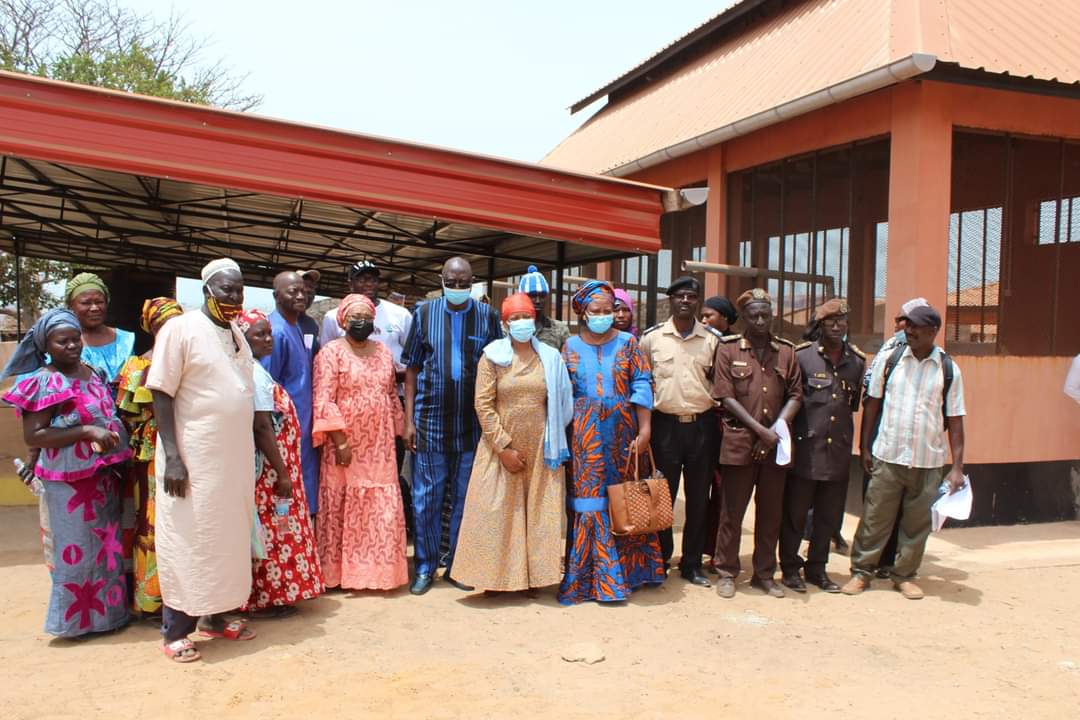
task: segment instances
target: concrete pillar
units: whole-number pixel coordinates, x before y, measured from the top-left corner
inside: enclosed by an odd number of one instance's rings
[[[952,129],[950,102],[946,87],[937,84],[912,81],[893,89],[889,193],[889,235],[887,264],[886,317],[890,319],[904,301],[917,296],[925,297],[944,317],[947,303],[948,241],[951,189]],[[886,322],[885,336],[892,334],[892,322]]]
[[[727,226],[728,208],[727,175],[724,168],[723,157],[723,144],[708,149],[708,173],[707,177],[708,193],[706,209],[706,235],[705,256],[706,262],[725,263],[727,255]],[[727,276],[719,273],[706,273],[705,278],[705,297],[724,294],[727,288]]]

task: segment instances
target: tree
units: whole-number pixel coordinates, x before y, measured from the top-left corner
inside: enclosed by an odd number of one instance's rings
[[[191,28],[182,15],[172,14],[164,22],[121,6],[116,0],[0,0],[0,68],[57,79],[244,111],[252,109],[261,103],[262,95],[245,93],[241,90],[247,75],[236,75],[220,60],[203,62],[210,41],[192,35]]]
[[[244,93],[242,87],[247,75],[236,75],[220,60],[204,62],[209,40],[194,36],[182,15],[172,14],[163,22],[121,6],[116,0],[0,0],[0,68],[78,83],[243,111],[252,109],[261,103],[261,95]],[[47,283],[67,278],[71,268],[64,263],[23,257],[20,284],[24,327],[44,309],[60,302],[47,291]],[[14,314],[16,289],[14,256],[0,252],[0,307],[5,314]]]

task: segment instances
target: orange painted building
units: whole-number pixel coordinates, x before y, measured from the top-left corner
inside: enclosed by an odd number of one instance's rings
[[[964,374],[968,415],[966,459],[976,486],[976,519],[989,523],[1075,516],[1077,500],[1072,485],[1080,467],[1080,407],[1061,392],[1066,371],[1080,347],[1080,7],[1074,0],[743,0],[575,105],[575,112],[606,97],[606,103],[544,159],[545,164],[696,191],[704,205],[664,216],[660,254],[613,262],[600,271],[639,294],[639,324],[667,317],[661,293],[686,260],[749,266],[771,271],[763,280],[706,272],[706,290],[732,297],[753,284],[766,286],[777,300],[777,331],[793,339],[801,335],[808,310],[833,293],[850,299],[853,340],[872,353],[893,330],[892,317],[904,300],[923,295],[946,316],[939,342],[955,357]]]

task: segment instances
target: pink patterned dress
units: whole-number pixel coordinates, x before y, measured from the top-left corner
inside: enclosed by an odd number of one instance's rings
[[[397,393],[392,355],[387,346],[368,340],[361,356],[356,355],[344,337],[325,346],[315,358],[313,444],[323,447],[316,533],[320,561],[326,586],[353,589],[392,589],[408,583],[404,510],[398,482],[394,438],[402,433],[403,411]],[[330,431],[344,431],[352,451],[352,462],[346,468],[335,464],[335,451]]]

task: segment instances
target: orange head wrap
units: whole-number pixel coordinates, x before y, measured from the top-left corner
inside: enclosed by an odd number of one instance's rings
[[[519,292],[508,296],[503,302],[501,306],[501,317],[504,322],[508,320],[513,314],[525,312],[535,319],[535,308],[531,300],[527,294]]]
[[[375,304],[365,295],[355,293],[346,296],[341,302],[337,310],[336,317],[339,326],[344,330],[347,326],[348,322],[348,317],[360,307],[366,307],[374,317],[375,311]]]

